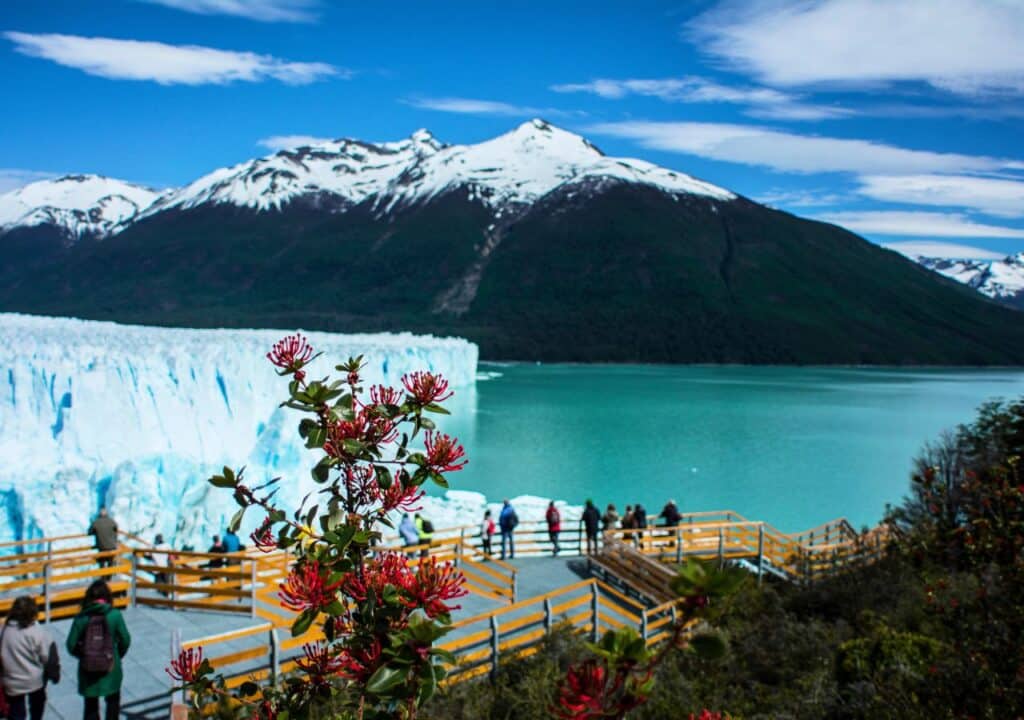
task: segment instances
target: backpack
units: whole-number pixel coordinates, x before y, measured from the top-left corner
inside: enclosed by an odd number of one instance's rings
[[[80,662],[84,672],[92,674],[106,674],[112,670],[114,663],[114,647],[112,634],[104,614],[97,614],[89,617],[82,636]]]
[[[496,528],[495,524],[493,520],[489,518],[487,521],[486,532],[488,536],[492,536],[495,532]]]
[[[423,533],[426,535],[432,534],[434,531],[434,527],[430,520],[424,519],[422,526]]]

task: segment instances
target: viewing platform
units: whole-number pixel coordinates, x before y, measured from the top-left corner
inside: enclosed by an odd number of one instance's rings
[[[453,616],[453,631],[439,643],[461,661],[450,670],[450,683],[496,671],[503,652],[530,655],[553,626],[564,622],[593,638],[610,628],[633,626],[652,645],[663,640],[676,616],[677,601],[667,587],[675,565],[691,556],[741,564],[758,577],[806,583],[840,570],[853,561],[868,560],[880,553],[886,534],[881,527],[861,535],[841,519],[802,533],[786,535],[764,523],[748,521],[732,511],[687,514],[677,527],[606,531],[597,555],[584,556],[582,527],[565,528],[560,535],[561,553],[554,558],[544,523],[521,523],[515,534],[516,558],[505,561],[482,554],[476,526],[438,530],[429,545],[400,547],[385,537],[386,549],[404,553],[412,565],[425,555],[456,563],[465,576],[468,593]],[[295,615],[280,606],[276,590],[288,571],[289,557],[282,552],[215,554],[154,549],[135,536],[123,535],[120,549],[103,554],[93,550],[89,536],[52,538],[2,545],[0,551],[24,551],[0,557],[0,612],[5,613],[16,595],[31,594],[40,599],[40,619],[46,622],[62,655],[62,683],[48,688],[49,718],[79,718],[83,709],[76,682],[77,661],[66,652],[64,642],[87,585],[100,576],[108,580],[132,636],[132,646],[124,660],[122,715],[127,718],[168,718],[172,707],[171,682],[164,669],[180,648],[202,646],[204,654],[232,685],[279,676],[292,670],[304,644],[323,638],[315,625],[300,637],[290,636]]]

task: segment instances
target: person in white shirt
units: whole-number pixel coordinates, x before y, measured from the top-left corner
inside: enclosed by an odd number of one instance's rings
[[[41,720],[46,706],[46,681],[59,681],[60,665],[56,646],[49,632],[36,623],[38,611],[35,600],[30,596],[22,596],[15,600],[0,634],[0,667],[2,671],[2,682],[10,710],[9,720]]]

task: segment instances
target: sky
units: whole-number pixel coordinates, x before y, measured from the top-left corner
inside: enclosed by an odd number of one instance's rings
[[[214,169],[319,138],[351,137],[372,141],[398,140],[423,127],[448,144],[480,142],[536,116],[585,136],[609,155],[637,157],[699,177],[780,209],[842,225],[874,241],[915,253],[951,257],[1000,257],[1024,247],[1024,0],[692,0],[688,2],[405,2],[373,3],[345,0],[20,0],[0,3],[0,193],[38,179],[72,173],[98,173],[160,188],[182,185]]]

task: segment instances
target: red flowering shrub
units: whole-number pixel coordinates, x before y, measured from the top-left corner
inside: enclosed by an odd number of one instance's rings
[[[439,403],[453,396],[445,379],[429,372],[416,372],[401,378],[404,390],[376,384],[363,394],[360,357],[336,367],[343,380],[307,380],[306,367],[317,357],[304,336],[291,335],[278,342],[266,357],[290,380],[285,406],[305,414],[298,428],[307,448],[320,454],[311,472],[320,487],[318,505],[287,512],[273,503],[279,478],[254,488],[244,483],[242,473],[227,468],[209,481],[215,486],[229,489],[240,508],[229,525],[236,530],[248,508],[257,506],[266,516],[250,537],[259,551],[287,550],[294,555],[290,571],[278,590],[281,606],[297,614],[291,632],[298,637],[317,625],[324,639],[304,645],[296,676],[275,687],[246,682],[236,692],[229,691],[199,650],[188,650],[173,662],[167,672],[191,691],[196,709],[215,695],[242,709],[254,720],[307,717],[324,701],[335,717],[380,718],[413,718],[446,674],[441,662],[455,662],[451,655],[433,646],[450,628],[451,602],[466,594],[463,575],[451,565],[428,558],[411,568],[403,554],[373,552],[372,545],[381,538],[380,525],[390,526],[388,513],[414,510],[428,480],[447,486],[444,476],[465,466],[465,451],[455,438],[439,432],[426,413],[448,414]],[[425,432],[423,449],[412,447],[421,430]]]

